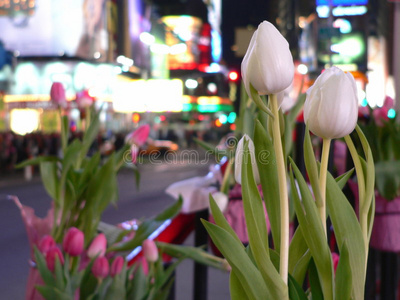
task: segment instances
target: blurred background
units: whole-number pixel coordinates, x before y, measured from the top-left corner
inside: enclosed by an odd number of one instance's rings
[[[86,114],[76,104],[77,99],[85,97],[95,101],[97,107],[102,107],[102,139],[117,141],[119,132],[126,132],[137,127],[141,123],[148,123],[152,125],[151,137],[156,140],[170,140],[183,148],[192,146],[192,137],[216,142],[226,133],[233,130],[241,92],[240,64],[252,34],[260,22],[267,20],[276,25],[289,42],[297,68],[294,84],[289,94],[295,102],[301,81],[305,80],[303,92],[327,65],[335,64],[347,71],[352,71],[359,85],[360,105],[382,106],[385,96],[395,98],[395,80],[396,66],[393,52],[399,42],[399,34],[395,34],[396,1],[376,0],[279,0],[224,1],[220,0],[147,0],[75,0],[66,2],[46,0],[1,0],[0,6],[0,147],[7,148],[32,142],[21,137],[32,134],[36,143],[46,144],[49,149],[57,140],[55,133],[59,127],[54,106],[49,100],[50,85],[56,81],[64,84],[70,104],[67,111],[72,132],[80,132]],[[2,171],[9,169],[13,162],[47,151],[56,151],[38,146],[30,151],[17,149],[6,158],[2,157],[0,166]]]
[[[101,108],[101,133],[93,146],[93,151],[99,149],[106,155],[122,146],[125,135],[142,124],[151,124],[150,137],[142,151],[143,156],[156,149],[163,153],[178,153],[187,149],[199,149],[195,138],[216,145],[228,134],[234,131],[242,93],[240,65],[252,35],[261,21],[267,20],[275,25],[289,42],[295,62],[296,70],[293,86],[287,91],[286,111],[295,103],[299,94],[305,92],[323,70],[333,64],[353,74],[357,83],[360,107],[381,107],[386,97],[395,98],[395,106],[386,113],[392,120],[400,109],[400,1],[375,0],[156,0],[0,0],[0,222],[1,231],[0,256],[1,288],[4,299],[23,299],[29,250],[23,226],[17,207],[5,200],[7,194],[17,194],[22,202],[35,208],[40,216],[45,216],[49,201],[38,177],[38,169],[15,170],[15,165],[26,159],[42,155],[58,155],[60,148],[60,126],[57,107],[50,99],[50,89],[53,82],[61,82],[66,90],[68,105],[63,112],[69,116],[70,132],[78,138],[85,127],[85,111],[77,103],[83,99],[95,103],[96,108]],[[140,191],[132,188],[133,175],[122,172],[119,178],[121,193],[120,208],[105,213],[106,221],[113,223],[156,214],[174,200],[163,192],[172,183],[189,177],[206,175],[213,159],[208,159],[205,163],[193,162],[178,156],[178,160],[171,165],[160,159],[153,164],[141,160],[142,181]],[[209,299],[229,299],[228,275],[212,272],[209,277]],[[178,273],[177,299],[191,299],[193,281],[188,275],[193,270],[185,266]],[[204,154],[198,154],[197,159],[204,159]],[[389,263],[398,261],[390,257]]]

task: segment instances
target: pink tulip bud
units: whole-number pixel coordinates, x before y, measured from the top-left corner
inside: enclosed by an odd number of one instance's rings
[[[62,246],[63,246],[63,250],[71,256],[76,256],[80,255],[83,251],[84,245],[84,236],[83,232],[78,229],[74,227],[71,227],[67,232],[64,238]]]
[[[99,257],[97,257],[94,262],[92,268],[92,272],[95,277],[103,279],[104,278],[108,275],[109,271],[109,264],[107,258],[106,258],[103,256]]]
[[[335,252],[332,252],[332,258],[334,270],[335,274],[336,272],[336,271],[339,261],[340,256]]]
[[[144,124],[136,129],[136,130],[127,135],[125,139],[125,142],[130,144],[134,144],[140,147],[141,146],[145,143],[149,135],[150,131],[150,127],[148,124]]]
[[[57,258],[63,266],[64,262],[64,258],[63,255],[61,251],[58,247],[54,246],[51,248],[50,248],[46,254],[46,257],[45,257],[48,269],[53,272],[55,268],[55,262]]]
[[[105,235],[102,233],[100,233],[94,238],[88,249],[87,253],[88,257],[93,258],[97,256],[104,256],[105,252],[106,252],[107,242]]]
[[[145,257],[147,261],[152,262],[156,262],[158,259],[158,250],[156,245],[154,241],[150,239],[146,239],[143,243],[142,245],[142,249]]]
[[[388,113],[389,109],[387,107],[383,106],[384,107],[376,108],[373,111],[373,116],[378,127],[383,127],[385,123],[386,122],[390,119],[388,117]]]
[[[52,101],[58,105],[64,105],[66,102],[66,96],[64,87],[62,83],[58,82],[53,82],[50,92],[51,101]]]
[[[394,99],[388,96],[387,96],[384,101],[384,102],[383,106],[389,109],[393,108],[394,106]]]
[[[111,265],[110,273],[111,277],[113,277],[117,275],[121,272],[124,265],[124,260],[122,256],[117,256],[114,260]]]
[[[39,242],[38,247],[39,251],[44,254],[46,254],[52,247],[56,246],[56,244],[52,236],[48,235],[44,235]]]
[[[82,108],[89,107],[93,104],[94,100],[95,99],[91,96],[90,95],[88,90],[84,90],[82,91],[77,93],[76,96],[76,102],[78,106],[78,107]]]

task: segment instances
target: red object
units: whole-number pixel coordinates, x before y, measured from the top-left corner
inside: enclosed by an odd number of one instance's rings
[[[237,81],[239,79],[239,75],[237,71],[231,71],[228,76],[229,78],[229,80],[233,81]]]
[[[78,229],[74,227],[71,227],[67,232],[65,236],[62,244],[64,252],[68,253],[71,256],[78,256],[83,252],[84,246],[84,236],[83,232]]]
[[[155,240],[157,241],[174,244],[182,244],[193,230],[194,230],[195,226],[195,213],[190,214],[186,214],[180,213],[176,217],[172,219],[170,224],[161,232]],[[143,258],[143,253],[141,252],[128,262],[128,266],[130,266],[142,258]],[[172,258],[167,255],[163,255],[163,261],[167,262]]]
[[[97,257],[94,262],[92,267],[92,271],[93,275],[97,278],[105,278],[108,274],[110,269],[108,260],[103,256],[99,257]]]
[[[53,272],[55,268],[55,260],[58,258],[62,266],[64,263],[64,259],[63,255],[61,251],[58,247],[54,246],[47,252],[46,257],[46,261],[48,269]]]
[[[93,258],[97,256],[104,256],[105,252],[106,252],[107,242],[105,235],[102,233],[100,233],[94,238],[87,251],[87,256],[91,258]]]
[[[39,242],[38,247],[39,251],[44,254],[45,254],[52,248],[56,246],[56,244],[52,236],[48,235],[44,235]]]
[[[142,250],[145,257],[147,261],[152,262],[156,262],[158,259],[158,249],[154,241],[150,239],[146,239],[143,243],[142,246]]]
[[[339,262],[339,254],[335,253],[337,252],[332,252],[331,255],[332,256],[333,264],[334,271],[336,274],[336,270]]]
[[[113,277],[119,274],[122,270],[124,264],[124,260],[122,256],[117,256],[114,260],[111,265],[110,272],[111,277]]]
[[[199,40],[198,46],[199,52],[199,68],[205,68],[205,67],[210,65],[211,61],[211,28],[210,24],[206,23],[204,23],[201,30]]]

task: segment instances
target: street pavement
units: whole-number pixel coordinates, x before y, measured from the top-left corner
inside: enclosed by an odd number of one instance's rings
[[[0,292],[0,299],[9,300],[24,299],[26,282],[28,271],[29,247],[25,230],[19,210],[13,202],[7,199],[7,195],[17,195],[22,204],[33,207],[37,215],[43,217],[46,213],[51,201],[44,189],[39,176],[36,173],[30,181],[25,180],[22,173],[14,173],[0,176]],[[116,208],[112,206],[106,210],[102,219],[106,222],[114,224],[127,220],[153,216],[168,206],[175,200],[165,194],[165,188],[171,183],[196,176],[203,176],[208,173],[209,163],[199,162],[190,163],[186,160],[160,161],[138,165],[141,172],[141,182],[138,190],[134,182],[134,175],[131,170],[125,169],[121,171],[118,177],[120,197]],[[193,300],[193,262],[187,259],[178,268],[176,274],[175,300]],[[229,299],[229,275],[219,270],[208,268],[208,300],[220,300]],[[185,242],[186,245],[194,245],[193,233]]]

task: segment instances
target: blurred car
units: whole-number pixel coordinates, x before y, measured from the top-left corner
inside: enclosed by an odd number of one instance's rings
[[[161,153],[159,154],[164,155],[167,153],[171,152],[175,152],[179,150],[179,145],[169,140],[154,140],[150,138],[149,137],[145,144],[142,148],[141,146],[140,155],[153,155],[157,153]]]

